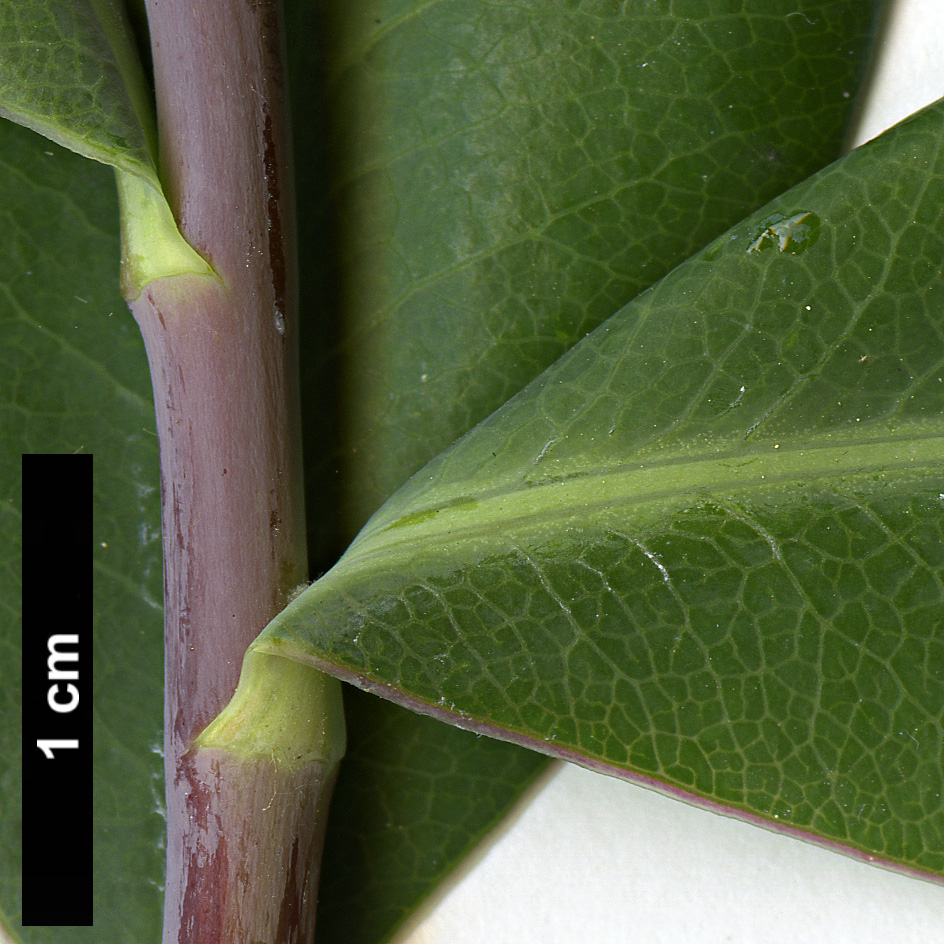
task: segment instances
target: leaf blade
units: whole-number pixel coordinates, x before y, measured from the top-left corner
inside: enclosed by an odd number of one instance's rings
[[[24,942],[143,941],[160,935],[163,873],[162,650],[160,521],[157,450],[147,366],[139,334],[117,289],[118,261],[117,209],[111,171],[73,155],[10,123],[0,122],[0,201],[6,248],[0,262],[0,361],[0,413],[3,562],[0,572],[0,630],[4,707],[0,721],[0,830],[0,912]],[[20,454],[24,452],[72,452],[82,450],[95,455],[94,566],[94,840],[95,928],[23,928],[19,926],[20,744],[19,507]]]
[[[752,208],[836,155],[868,49],[873,7],[822,2],[777,24],[770,4],[748,5],[739,23],[712,21],[732,8],[691,5],[660,25],[668,4],[624,4],[619,17],[608,4],[472,4],[379,2],[357,7],[339,5],[319,14],[289,6],[288,17],[307,21],[296,29],[294,94],[308,95],[296,128],[300,167],[310,168],[325,135],[331,144],[323,172],[333,183],[329,212],[335,226],[306,241],[317,249],[301,269],[307,293],[348,318],[338,352],[348,406],[335,422],[344,425],[341,448],[319,469],[309,461],[309,497],[326,495],[308,533],[324,532],[324,518],[340,515],[347,535],[408,475],[544,367],[593,323]],[[390,833],[373,835],[375,873],[402,875],[404,859],[415,860],[412,836],[431,835],[406,809],[401,820],[389,801],[398,780],[405,796],[414,777],[427,778],[428,756],[438,756],[448,735],[425,724],[427,743],[389,763],[377,794],[336,791],[325,862],[343,863],[350,847],[365,842],[362,824],[378,806],[389,811]],[[368,941],[386,938],[363,912],[360,885],[335,883],[327,869],[318,939],[350,941],[353,921]],[[378,771],[373,728],[386,725],[388,712],[378,707],[376,720],[358,713],[349,732],[349,764]],[[564,265],[575,274],[573,292],[563,300],[546,291],[531,299],[507,289],[518,270],[535,283]],[[470,767],[469,799],[457,818],[476,805],[486,746],[455,731],[450,749],[460,756],[473,744],[480,768]],[[750,61],[765,71],[742,97],[717,68],[719,56],[730,56],[731,74],[747,75]],[[439,838],[426,847],[429,888],[445,874]],[[510,94],[507,113],[533,133],[517,135],[488,89]],[[489,747],[494,767],[507,770],[512,749],[496,742]],[[311,102],[312,75],[327,70],[325,101]],[[334,291],[313,275],[326,257],[333,258]],[[602,208],[594,206],[594,174],[601,193],[626,188]],[[706,65],[698,55],[713,39],[728,46]],[[795,46],[799,54],[778,78],[772,63]],[[318,406],[311,443],[324,443],[324,410]],[[660,122],[671,123],[673,150],[653,132]],[[464,274],[444,248],[455,244],[468,264]],[[605,105],[623,94],[630,104],[608,116]],[[578,142],[574,122],[583,122],[595,140]],[[552,240],[538,231],[543,198]],[[745,41],[745,23],[758,30],[755,48]],[[309,117],[325,108],[327,133]],[[693,108],[694,90],[706,91],[704,108]],[[528,33],[538,54],[529,57],[522,36]],[[517,250],[502,241],[519,227]],[[572,85],[556,96],[545,93],[555,83]],[[526,785],[524,781],[506,797],[510,805]],[[530,246],[524,219],[537,227]],[[684,36],[707,27],[712,36]],[[634,74],[629,51],[640,54]],[[443,187],[429,185],[441,170]],[[311,402],[323,403],[324,385]],[[666,226],[653,230],[651,215]]]
[[[127,15],[119,0],[84,0],[65,3],[58,0],[32,0],[28,3],[0,3],[0,114],[78,153],[141,177],[160,193],[156,170],[156,135],[152,105]]]
[[[429,898],[431,891],[459,868],[476,846],[508,817],[511,802],[523,794],[547,767],[547,758],[415,714],[347,687],[345,693],[346,722],[361,738],[340,772],[322,865],[317,933],[319,940],[385,941]]]
[[[415,470],[522,387],[604,318],[750,211],[835,158],[869,38],[874,7],[823,2],[798,15],[791,7],[657,4],[473,4],[472,8],[443,2],[419,5],[381,4],[330,24],[339,37],[332,61],[332,88],[343,123],[332,131],[339,169],[336,185],[347,349],[343,369],[347,528],[355,528]],[[361,112],[371,117],[367,131],[352,126],[347,116]]]
[[[944,805],[941,800],[944,624],[944,336],[941,258],[944,104],[939,103],[790,192],[726,235],[595,332],[510,403],[418,474],[374,517],[336,568],[272,624],[256,645],[316,663],[431,714],[651,782],[896,867],[944,879]],[[783,245],[775,228],[806,213],[820,218],[820,232],[803,247]],[[622,477],[624,488],[601,493],[601,482]],[[886,167],[903,167],[902,178],[889,182]]]

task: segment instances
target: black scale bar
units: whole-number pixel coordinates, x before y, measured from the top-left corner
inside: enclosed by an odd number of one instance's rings
[[[93,795],[92,690],[92,509],[93,463],[91,455],[31,454],[22,456],[22,719],[22,923],[26,926],[92,926]]]

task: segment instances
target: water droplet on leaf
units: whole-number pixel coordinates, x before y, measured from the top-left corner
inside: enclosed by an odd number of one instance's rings
[[[811,247],[817,240],[820,232],[820,219],[814,212],[802,210],[788,216],[777,213],[762,221],[761,228],[747,249],[749,253],[776,248],[782,253],[801,254]]]

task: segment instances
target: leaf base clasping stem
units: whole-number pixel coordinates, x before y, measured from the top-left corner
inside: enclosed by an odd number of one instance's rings
[[[151,370],[160,447],[165,599],[165,780],[168,835],[163,944],[309,944],[313,936],[316,861],[320,853],[327,803],[344,743],[339,684],[313,670],[279,658],[244,656],[250,643],[307,578],[299,408],[294,228],[277,7],[271,0],[147,0],[158,108],[159,170],[170,213],[162,213],[143,186],[119,177],[123,241],[123,289],[142,332]],[[192,251],[173,248],[174,224]]]

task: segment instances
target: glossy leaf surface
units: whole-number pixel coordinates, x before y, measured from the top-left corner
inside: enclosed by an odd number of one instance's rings
[[[0,924],[12,924],[22,941],[128,944],[159,940],[162,908],[163,855],[162,672],[162,586],[157,444],[147,366],[138,331],[118,291],[117,209],[112,171],[62,150],[25,129],[0,120],[0,219],[4,236],[0,274],[0,569]],[[21,452],[79,452],[94,455],[94,768],[95,928],[19,928],[20,771],[19,481]]]
[[[4,374],[9,388],[3,399],[12,405],[3,423],[11,448],[4,463],[4,485],[15,491],[19,449],[74,449],[82,445],[115,464],[98,493],[99,520],[110,522],[101,550],[124,549],[107,559],[107,571],[98,568],[101,602],[99,625],[102,647],[117,650],[133,641],[133,653],[126,661],[135,668],[130,677],[116,678],[119,666],[110,662],[101,691],[101,724],[107,733],[96,776],[102,787],[103,807],[95,814],[102,827],[99,870],[104,934],[115,941],[156,939],[162,869],[159,820],[160,760],[151,750],[157,744],[160,719],[160,615],[153,607],[160,598],[157,530],[156,443],[146,440],[151,421],[137,412],[150,396],[144,363],[132,323],[112,290],[117,250],[112,232],[114,216],[109,175],[63,157],[43,142],[13,135],[10,154],[26,146],[26,155],[8,164],[11,200],[0,205],[9,208],[14,225],[26,224],[23,238],[5,242],[5,258],[11,278],[30,277],[3,301],[5,319],[36,325],[35,334],[42,337],[49,311],[111,313],[122,322],[120,351],[108,352],[108,338],[101,338],[100,361],[88,369],[104,378],[96,401],[85,367],[58,351],[70,331],[85,331],[80,321],[66,322],[66,329],[51,328],[46,337],[49,346],[36,355],[17,330],[3,331],[3,353],[13,372]],[[431,887],[495,821],[533,775],[541,758],[432,722],[383,708],[373,713],[355,709],[354,720],[365,734],[365,751],[352,750],[352,766],[360,789],[350,789],[351,803],[337,806],[328,851],[349,866],[334,870],[338,880],[328,890],[335,908],[320,924],[326,941],[333,933],[344,939],[379,940]],[[863,57],[866,34],[862,12],[823,3],[824,21],[810,7],[807,22],[813,29],[802,49],[824,71],[821,85],[839,88],[836,80],[824,76],[837,68],[842,75],[855,76]],[[16,791],[6,790],[2,821],[5,826],[3,888],[4,904],[14,900],[15,858]],[[374,128],[373,98],[364,96],[356,112],[348,109],[350,85],[343,78],[336,83],[336,112],[348,130],[335,130],[344,138],[361,124]],[[344,243],[340,271],[346,285],[375,270],[373,256]],[[80,49],[60,84],[61,90],[89,90],[76,76],[91,75],[93,87],[101,77]],[[15,780],[15,713],[3,713],[4,786]],[[3,41],[10,37],[11,15],[21,13],[18,29],[38,10],[47,9],[40,4],[6,3],[0,11],[5,17]],[[841,18],[858,53],[838,66],[826,52],[832,36],[843,55],[848,51],[834,28]],[[389,62],[391,81],[433,86],[450,78],[450,73],[427,72],[421,77],[400,74],[397,61]],[[399,432],[409,438],[412,469],[440,446],[433,439],[417,445],[412,429],[404,424]],[[141,399],[128,399],[125,414],[107,379],[116,370]],[[495,406],[511,389],[504,374],[493,374],[486,410]],[[407,23],[416,18],[406,6],[380,10],[382,23]],[[3,588],[3,600],[16,600],[15,553],[5,563],[10,580]],[[89,107],[103,107],[103,128],[116,115],[128,117],[127,103],[111,111],[107,96]],[[130,462],[137,507],[128,486],[115,487],[123,462]],[[364,886],[359,866],[369,857],[381,881]],[[21,375],[35,358],[47,381],[22,382]],[[4,616],[4,646],[12,655],[3,665],[15,665],[15,640]],[[837,146],[842,122],[834,116],[832,141],[823,143],[821,160]],[[297,30],[288,34],[292,48],[311,47],[309,32]],[[316,138],[301,146],[299,167],[308,168],[313,148],[322,146]],[[35,254],[64,259],[62,271],[34,264]],[[311,102],[296,114],[299,128],[311,131]],[[482,167],[504,160],[500,143],[484,155]],[[345,211],[350,182],[346,177],[338,184],[338,207]],[[312,431],[306,451],[311,459],[323,445],[323,438]],[[312,244],[308,246],[310,266],[321,265],[325,254]],[[115,424],[114,442],[107,447],[99,437],[109,422]],[[361,17],[366,8],[336,5],[342,16]],[[398,750],[371,738],[380,731],[395,737]],[[314,341],[308,349],[310,371],[321,368]],[[86,930],[61,931],[64,940],[85,940]],[[74,201],[83,223],[69,236]],[[470,422],[465,414],[446,438],[458,436]],[[401,371],[408,385],[418,388],[423,381],[413,373]],[[343,858],[352,837],[359,852],[354,861]],[[554,357],[564,340],[556,336],[544,360]],[[10,523],[8,549],[15,550],[17,525]],[[376,230],[364,227],[359,234],[370,246]],[[117,844],[133,861],[115,853],[109,838],[118,836]],[[120,706],[131,703],[141,712],[126,716]],[[475,69],[464,69],[464,81],[477,82]],[[63,159],[68,172],[54,173],[49,169]],[[780,186],[804,173],[795,166]],[[374,20],[365,17],[360,23],[372,35]],[[131,770],[141,791],[128,788]],[[438,106],[434,94],[425,99],[433,112]],[[46,195],[35,175],[56,192]],[[559,123],[555,125],[566,138],[570,127]],[[34,290],[47,277],[52,288]],[[398,448],[390,458],[400,463],[403,453]],[[76,15],[81,5],[62,4]],[[99,145],[109,154],[114,139]],[[320,298],[317,290],[309,283],[310,298]],[[129,621],[141,634],[128,636]],[[395,882],[388,881],[392,869],[400,869]],[[81,394],[70,400],[72,383]],[[511,359],[515,349],[506,344],[505,352]],[[102,427],[86,428],[85,418]],[[398,179],[409,180],[408,166]],[[850,100],[843,98],[838,107],[847,108]],[[59,221],[50,235],[49,221]],[[775,159],[775,175],[783,170]],[[322,494],[313,484],[311,496]],[[369,53],[372,41],[361,48]],[[28,64],[49,63],[44,58]],[[309,200],[320,201],[307,190]]]
[[[466,732],[348,688],[344,694],[348,747],[332,800],[319,887],[319,906],[316,935],[319,943],[369,944],[387,939],[497,825],[549,762],[543,755]],[[291,40],[323,35],[320,7],[295,3],[287,8],[296,165],[306,169],[298,178],[300,249],[303,412],[309,557],[315,576],[332,566],[343,549],[337,531],[337,496],[341,483],[337,472],[333,408],[332,359],[323,340],[338,333],[335,287],[325,264],[338,249],[325,208],[324,165],[331,157],[325,152],[323,126],[326,104],[320,72],[326,53],[315,43]]]
[[[345,759],[336,789],[338,804],[332,808],[319,891],[317,941],[385,941],[469,855],[476,845],[508,817],[510,808],[548,765],[546,756],[458,729],[346,687],[345,708],[347,724],[361,736],[354,751]]]
[[[326,467],[309,447],[310,534],[319,537],[338,506],[324,495],[340,494],[346,534],[408,475],[502,402],[598,321],[744,214],[837,156],[866,56],[874,6],[817,2],[786,18],[765,3],[670,4],[481,4],[373,2],[366,5],[288,6],[290,35],[326,38],[291,46],[300,166],[311,168],[323,144],[322,125],[311,117],[324,108],[329,144],[325,173],[333,184],[328,239],[310,217],[314,200],[302,199],[302,277],[310,299],[325,299],[341,312],[343,392],[339,413],[344,456]],[[508,808],[543,766],[539,758],[378,705],[371,711],[369,699],[349,719],[349,758],[331,809],[318,936],[323,942],[380,940],[460,859],[460,827],[469,849],[498,816],[498,790]],[[423,823],[409,797],[423,783],[433,809],[452,802],[454,827],[444,840],[441,815]],[[437,794],[430,757],[448,757],[447,789]],[[311,370],[313,403],[324,402],[328,370]],[[323,444],[328,417],[316,408],[311,442]],[[401,749],[391,753],[377,731],[400,731]],[[318,263],[335,260],[328,290]],[[303,174],[298,182],[303,196],[319,175]],[[316,78],[322,68],[330,75],[324,100]]]
[[[138,56],[129,19],[120,0],[3,0],[0,4],[0,114],[22,124],[83,155],[120,168],[147,180],[159,190],[154,163],[156,144],[152,104]]]
[[[370,522],[339,564],[276,619],[255,646],[316,664],[424,712],[498,735],[909,871],[944,879],[944,276],[944,103],[938,103],[789,192],[712,244],[598,329],[517,397],[413,478]]]
[[[365,5],[334,4],[327,18],[331,145],[345,338],[342,421],[346,521],[349,537],[408,476],[505,401],[615,310],[744,216],[836,158],[867,54],[876,3],[821,0],[797,6],[793,0],[650,0],[570,2],[566,0],[423,0],[376,0]]]

